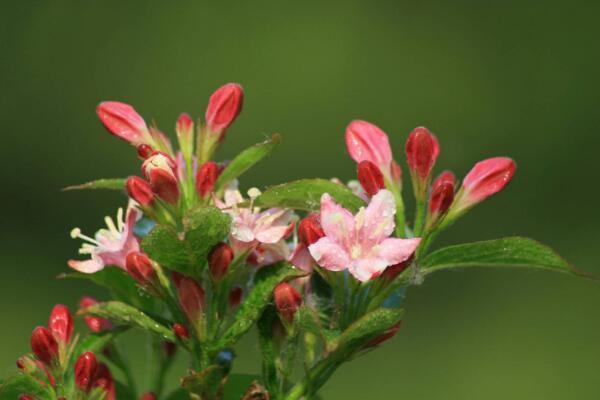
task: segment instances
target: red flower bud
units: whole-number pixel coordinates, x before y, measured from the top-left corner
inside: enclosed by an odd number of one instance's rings
[[[91,332],[98,333],[107,330],[112,329],[112,323],[107,319],[99,317],[93,316],[88,316],[83,318]],[[84,309],[88,307],[93,305],[98,304],[98,301],[90,297],[84,297],[80,300],[79,305],[80,309]]]
[[[374,164],[368,160],[364,160],[358,164],[357,169],[358,180],[365,191],[370,197],[374,196],[377,192],[385,187],[384,179],[383,175],[378,167]]]
[[[203,198],[206,198],[214,190],[215,184],[219,175],[219,168],[217,164],[213,161],[208,161],[198,168],[196,175],[196,189],[199,195]]]
[[[410,266],[413,261],[414,254],[406,260],[402,262],[388,267],[384,270],[380,276],[380,278],[390,282],[394,280],[405,270]]]
[[[65,305],[59,304],[54,306],[50,316],[48,326],[54,337],[58,341],[67,344],[70,342],[73,331],[73,320],[69,309]]]
[[[75,382],[78,388],[85,392],[89,392],[91,388],[95,378],[98,366],[98,364],[94,353],[90,352],[83,352],[80,356],[76,362],[74,367],[75,373]]]
[[[434,191],[442,184],[446,182],[450,183],[454,186],[456,186],[456,179],[454,174],[450,171],[444,171],[434,180],[431,186],[432,191]]]
[[[204,305],[204,291],[200,285],[193,279],[188,277],[182,277],[177,285],[179,301],[183,310],[192,324],[196,323],[201,316]]]
[[[149,139],[147,127],[142,117],[131,106],[124,103],[111,101],[107,101],[99,104],[96,110],[98,116],[105,127],[110,133],[117,137],[130,143],[135,146],[146,143]]]
[[[392,154],[387,134],[375,125],[365,121],[357,120],[351,122],[346,129],[345,136],[346,144],[348,152],[354,161],[358,163],[367,160],[377,165],[383,174],[389,176],[392,159]]]
[[[113,377],[108,367],[103,363],[99,363],[96,372],[94,379],[93,387],[101,388],[105,392],[105,396],[103,400],[116,400],[116,390]]]
[[[175,324],[172,329],[174,333],[179,339],[183,341],[187,341],[190,337],[189,333],[187,329],[184,325],[179,324]]]
[[[152,190],[156,195],[167,203],[174,204],[179,200],[180,194],[178,180],[174,174],[162,169],[153,169],[149,174],[149,179]]]
[[[276,307],[280,315],[288,324],[293,322],[295,313],[302,302],[302,298],[299,292],[294,287],[287,283],[281,283],[274,289],[274,299]]]
[[[186,113],[181,113],[176,123],[176,132],[179,137],[184,136],[191,135],[193,132],[194,124],[192,118]]]
[[[146,392],[148,393],[143,394],[141,398],[141,400],[156,400],[157,398],[155,394],[151,392]]]
[[[426,179],[430,174],[433,167],[439,154],[439,145],[436,137],[423,127],[416,127],[411,133],[406,143],[406,151],[407,161],[412,173],[422,180]]]
[[[210,97],[205,117],[207,125],[210,131],[221,134],[232,124],[241,111],[243,102],[243,91],[241,85],[234,83],[229,83],[216,90]]]
[[[325,234],[320,223],[320,218],[318,214],[311,214],[305,218],[299,223],[298,228],[298,235],[301,242],[307,247],[316,242],[321,238],[325,236]]]
[[[26,394],[21,394],[18,398],[18,400],[34,400],[34,397],[30,395]]]
[[[220,243],[214,247],[211,251],[208,256],[208,262],[209,268],[211,275],[215,281],[219,281],[223,277],[224,277],[234,257],[234,253],[231,247],[225,243]]]
[[[137,148],[138,155],[144,160],[151,156],[154,152],[154,150],[150,145],[144,144],[140,144]]]
[[[463,180],[463,187],[464,193],[460,200],[463,206],[467,207],[479,202],[500,191],[510,182],[516,169],[516,164],[512,159],[505,157],[497,157],[484,160],[475,165]]]
[[[151,206],[154,201],[154,194],[148,182],[141,178],[136,176],[132,176],[127,179],[126,185],[126,189],[130,197],[141,205],[144,206]]]
[[[156,273],[152,263],[146,255],[140,252],[130,252],[126,257],[126,268],[129,275],[141,285],[148,288],[152,286],[156,280]]]
[[[36,327],[32,333],[31,342],[31,346],[32,350],[39,360],[48,365],[52,365],[53,360],[55,360],[58,354],[58,345],[51,331],[44,327]]]
[[[229,307],[232,308],[236,308],[241,302],[243,292],[242,288],[238,287],[234,287],[230,292],[229,297]]]
[[[454,199],[454,185],[447,181],[440,184],[432,191],[429,203],[429,212],[434,218],[447,212],[451,205]]]
[[[399,330],[401,326],[401,322],[399,322],[393,326],[384,333],[378,337],[368,342],[364,347],[368,348],[374,347],[392,338]]]

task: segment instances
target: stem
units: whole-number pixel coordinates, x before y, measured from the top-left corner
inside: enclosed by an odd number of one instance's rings
[[[387,178],[385,178],[385,182],[386,186],[393,194],[396,205],[396,212],[395,216],[396,222],[396,234],[399,238],[403,238],[406,236],[405,229],[405,213],[403,199],[401,193],[401,186],[397,185]]]
[[[343,361],[332,358],[326,358],[318,363],[312,368],[308,372],[305,378],[300,382],[294,386],[284,399],[287,400],[298,400],[304,398],[304,396],[309,396],[319,390],[322,386],[332,375],[342,363]]]
[[[416,214],[415,218],[414,229],[414,236],[419,238],[422,233],[425,218],[426,208],[426,201],[420,198],[417,202]]]

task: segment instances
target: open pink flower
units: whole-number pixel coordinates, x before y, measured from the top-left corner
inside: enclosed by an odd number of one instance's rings
[[[363,282],[367,281],[379,275],[389,266],[397,264],[409,258],[414,252],[420,242],[420,238],[408,239],[390,238],[395,226],[394,217],[396,206],[392,193],[387,190],[380,190],[371,200],[367,208],[362,207],[355,216],[348,210],[338,205],[326,192],[321,198],[321,223],[325,236],[309,246],[310,253],[320,266],[331,271],[341,271],[347,269],[354,277]]]
[[[101,229],[96,233],[94,238],[82,234],[80,228],[74,228],[71,232],[71,237],[81,239],[85,241],[79,251],[80,254],[88,254],[92,257],[87,260],[69,260],[68,265],[72,268],[80,272],[87,273],[93,273],[102,270],[105,266],[110,265],[125,269],[126,260],[126,256],[131,252],[140,250],[139,242],[133,233],[133,228],[137,220],[141,217],[141,213],[137,209],[132,201],[128,207],[126,212],[125,221],[123,218],[123,209],[119,208],[116,221],[116,225],[110,217],[104,218],[108,229]]]

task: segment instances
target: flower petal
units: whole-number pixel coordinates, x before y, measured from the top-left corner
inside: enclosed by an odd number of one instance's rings
[[[298,244],[288,260],[291,264],[300,269],[307,272],[311,272],[313,268],[314,261],[308,249],[304,244],[300,242]]]
[[[364,217],[356,216],[357,228],[359,232],[359,239],[363,247],[370,247],[378,243],[391,235],[394,230],[395,225],[394,216],[396,212],[396,206],[394,198],[391,192],[385,189],[379,191],[371,200],[364,213]]]
[[[377,252],[376,256],[386,261],[390,265],[397,264],[406,260],[415,252],[421,240],[420,238],[405,239],[393,238],[387,238],[380,243],[374,250]]]
[[[368,281],[378,276],[390,265],[387,260],[381,259],[382,258],[372,257],[374,258],[369,258],[354,260],[348,267],[351,274],[357,279],[362,282]]]
[[[80,272],[89,274],[97,272],[104,268],[104,264],[99,260],[93,259],[87,260],[68,260],[68,266],[75,270]]]
[[[353,239],[355,230],[354,228],[355,222],[354,217],[350,211],[338,205],[328,193],[324,193],[321,198],[321,206],[320,221],[323,229],[327,237],[331,238],[335,242],[347,249],[349,249],[352,238]]]
[[[350,261],[349,255],[342,247],[329,237],[324,237],[308,247],[310,253],[317,263],[324,268],[333,271],[340,271],[346,269]]]

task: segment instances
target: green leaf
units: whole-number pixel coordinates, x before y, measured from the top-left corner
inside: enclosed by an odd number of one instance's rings
[[[320,199],[323,193],[329,193],[340,205],[355,212],[362,206],[364,206],[364,201],[354,194],[346,187],[324,179],[304,179],[269,187],[258,197],[254,200],[254,205],[260,207],[280,207],[311,211],[318,211],[320,208]]]
[[[305,274],[305,272],[299,270],[284,262],[268,266],[262,267],[256,274],[254,280],[254,286],[250,291],[242,303],[235,316],[235,320],[222,336],[215,346],[216,350],[232,346],[245,333],[254,325],[271,299],[274,288],[281,282],[296,278]]]
[[[477,242],[446,247],[433,252],[425,257],[419,264],[422,268],[422,272],[427,275],[439,270],[469,267],[518,267],[551,270],[595,279],[590,275],[577,269],[570,264],[549,247],[534,240],[521,237],[510,237],[500,239]]]
[[[114,299],[122,301],[142,310],[156,313],[158,305],[154,298],[150,297],[147,293],[140,289],[131,276],[121,269],[116,267],[107,267],[102,270],[92,274],[87,274],[76,272],[59,275],[59,278],[74,279],[80,279],[89,280],[102,287],[106,288]]]
[[[122,324],[127,326],[138,327],[159,335],[167,341],[176,342],[175,336],[170,329],[156,321],[140,310],[119,301],[110,301],[97,304],[78,311],[77,315],[93,315],[109,319],[113,322]]]
[[[158,262],[161,266],[187,274],[189,274],[192,267],[192,261],[182,240],[180,240],[176,231],[171,227],[162,225],[158,225],[143,239],[141,247],[154,261]]]
[[[127,179],[125,178],[111,178],[109,179],[100,179],[77,185],[68,186],[63,189],[63,191],[94,189],[124,190]]]
[[[224,395],[224,400],[239,400],[247,391],[252,384],[260,381],[260,376],[256,375],[244,374],[231,374],[228,378],[227,382],[225,386]]]
[[[77,345],[77,347],[73,354],[77,355],[86,351],[90,351],[95,353],[99,353],[113,340],[120,334],[124,332],[129,328],[125,327],[119,327],[114,329],[98,333],[94,333],[87,336],[81,341]]]
[[[240,176],[272,152],[281,142],[281,136],[278,134],[273,134],[270,139],[247,148],[235,157],[220,174],[215,186],[215,191],[218,191],[228,183]]]
[[[399,322],[404,314],[404,310],[400,309],[388,309],[380,308],[366,314],[362,317],[350,325],[332,344],[331,348],[335,349],[335,352],[342,356],[347,356],[347,352],[355,350],[369,341],[383,334],[389,329]]]
[[[0,398],[5,399],[17,399],[22,394],[28,394],[39,400],[44,400],[53,398],[47,386],[46,386],[36,379],[29,375],[19,374],[8,378],[8,379],[0,384]]]
[[[302,329],[312,333],[318,337],[324,340],[326,339],[319,315],[317,313],[313,308],[302,305],[297,311],[294,318],[297,325]]]

